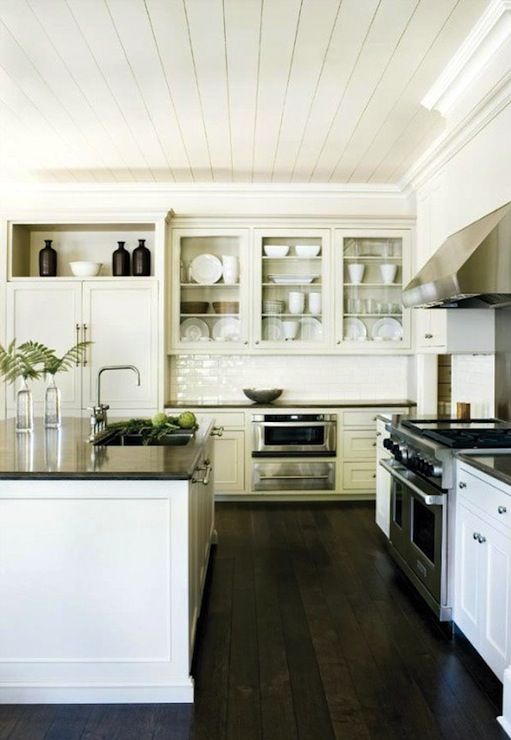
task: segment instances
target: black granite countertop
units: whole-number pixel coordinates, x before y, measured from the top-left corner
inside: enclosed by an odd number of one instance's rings
[[[264,408],[379,408],[411,407],[415,406],[417,402],[406,399],[375,399],[353,400],[333,399],[307,400],[303,401],[278,399],[271,404],[256,404],[248,400],[230,401],[223,401],[219,400],[215,403],[211,401],[183,400],[171,400],[165,402],[165,408],[223,408],[227,409]]]
[[[504,452],[487,454],[479,452],[473,455],[472,454],[462,453],[457,454],[458,459],[472,466],[478,470],[501,481],[511,486],[511,452]]]
[[[0,422],[0,479],[77,479],[148,480],[152,479],[183,480],[190,479],[199,461],[203,447],[209,436],[213,420],[203,422],[190,443],[184,446],[147,446],[137,447],[95,446],[88,442],[89,420],[80,418],[65,418],[60,429],[44,429],[42,419],[35,419],[33,433],[16,433],[14,419]]]

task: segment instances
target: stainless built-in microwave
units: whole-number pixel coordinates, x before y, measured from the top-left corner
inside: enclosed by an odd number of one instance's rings
[[[337,423],[337,414],[277,414],[272,413],[252,415],[252,433],[253,437],[252,456],[257,457],[314,456],[325,456],[334,457],[336,453]]]

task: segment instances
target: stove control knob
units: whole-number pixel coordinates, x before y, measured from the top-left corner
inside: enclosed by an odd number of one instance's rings
[[[439,478],[442,477],[442,466],[439,464],[432,464],[432,471],[431,476]]]
[[[390,438],[386,438],[383,442],[383,447],[388,450],[391,451],[394,443],[392,441]]]
[[[409,451],[407,445],[403,444],[401,444],[400,446],[399,444],[399,449],[398,453],[399,455],[399,459],[403,461],[407,461],[409,458]],[[397,458],[397,453],[396,456]]]

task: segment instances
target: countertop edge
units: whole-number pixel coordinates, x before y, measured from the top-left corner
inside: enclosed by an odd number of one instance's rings
[[[350,400],[342,401],[338,400],[332,401],[327,400],[307,401],[290,400],[269,404],[258,404],[248,401],[227,401],[214,403],[210,402],[202,402],[195,400],[171,400],[164,404],[165,409],[179,408],[202,409],[248,409],[263,409],[267,408],[271,410],[293,408],[388,408],[415,407],[417,402],[409,399],[386,399]]]
[[[475,459],[477,457],[466,453],[459,453],[455,455],[457,459],[463,462],[488,476],[505,484],[511,486],[511,475],[508,475]],[[484,452],[478,449],[478,457],[484,457]],[[511,453],[504,453],[500,452],[499,455],[506,455],[511,458]],[[495,454],[488,454],[487,457],[495,457]]]

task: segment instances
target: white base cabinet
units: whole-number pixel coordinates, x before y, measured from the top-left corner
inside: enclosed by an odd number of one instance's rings
[[[504,671],[511,663],[511,527],[509,523],[511,508],[511,489],[492,480],[467,466],[460,464],[458,468],[458,482],[456,512],[456,558],[454,620],[498,677],[503,681]]]
[[[105,365],[132,364],[140,370],[141,385],[137,386],[135,375],[129,371],[118,371],[105,374],[102,378],[102,400],[110,405],[113,413],[153,413],[158,407],[158,293],[156,280],[107,280],[103,279],[86,281],[46,280],[10,282],[7,287],[7,313],[8,319],[7,342],[15,338],[20,342],[31,339],[42,342],[62,353],[78,341],[88,340],[93,341],[81,366],[57,376],[57,385],[61,388],[63,413],[75,413],[97,403],[97,371]],[[44,380],[31,383],[36,416],[43,414]],[[15,388],[8,390],[7,408],[12,413],[14,408]]]
[[[380,417],[376,423],[376,508],[375,517],[376,523],[388,538],[390,533],[390,509],[391,487],[391,475],[380,465],[380,461],[389,457],[389,453],[383,446],[383,441],[390,436],[389,432],[385,429],[386,421]]]

